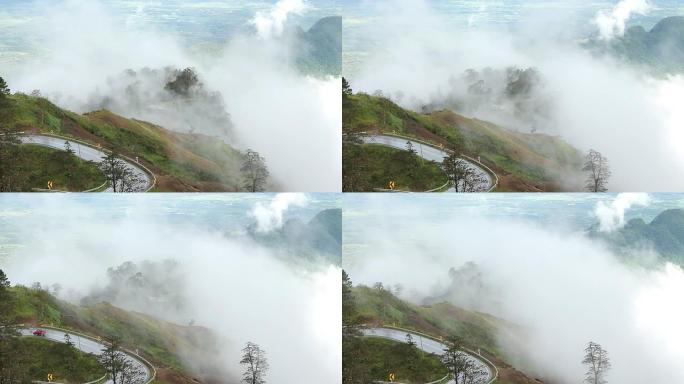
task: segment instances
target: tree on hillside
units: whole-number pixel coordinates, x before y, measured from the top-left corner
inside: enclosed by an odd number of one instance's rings
[[[585,356],[582,363],[588,367],[588,371],[585,375],[585,382],[591,384],[602,384],[607,383],[605,376],[607,372],[611,367],[611,364],[606,350],[602,348],[600,344],[590,341],[585,349]]]
[[[117,151],[113,148],[109,153],[102,157],[99,167],[106,179],[112,187],[113,192],[134,192],[139,191],[141,185],[144,181],[127,165],[125,161],[121,160]]]
[[[342,79],[342,91],[343,97],[350,96],[353,94],[353,91],[349,83],[344,76]]]
[[[145,374],[139,365],[128,357],[121,349],[120,340],[116,338],[112,338],[107,341],[107,346],[102,349],[101,353],[97,358],[107,373],[114,384],[142,384],[145,380]]]
[[[5,81],[0,76],[0,192],[18,191],[20,182],[18,173],[20,164],[19,159],[19,147],[20,142],[19,129],[9,125],[13,119],[14,110],[13,101],[7,96],[11,93]]]
[[[21,382],[18,371],[18,364],[16,364],[16,354],[15,343],[18,336],[14,322],[14,320],[11,315],[12,311],[13,302],[10,290],[10,282],[4,272],[0,269],[0,384]]]
[[[482,184],[486,182],[485,178],[471,166],[468,162],[463,159],[459,158],[456,152],[452,152],[449,156],[445,157],[442,162],[441,167],[446,174],[449,180],[454,185],[457,192],[478,192]]]
[[[265,159],[260,156],[258,152],[248,149],[246,154],[244,163],[240,169],[244,178],[244,188],[249,192],[264,192],[266,183],[269,173],[265,163]]]
[[[268,363],[264,352],[256,343],[248,342],[243,350],[243,356],[240,362],[240,364],[246,367],[243,375],[242,382],[249,384],[261,384],[266,383],[265,376],[268,369]]]
[[[412,347],[416,347],[416,344],[414,340],[413,339],[412,335],[409,333],[407,333],[406,336],[406,341],[407,345],[411,346]]]
[[[461,351],[462,343],[460,339],[454,336],[452,336],[447,339],[447,347],[443,350],[444,352],[441,358],[442,362],[446,367],[457,384],[463,383],[462,379],[468,357],[465,353]]]
[[[590,192],[605,192],[608,190],[607,186],[611,173],[608,163],[608,160],[599,152],[592,149],[585,157],[585,162],[582,170],[588,173],[585,187]]]
[[[10,90],[7,84],[3,78],[1,76],[0,79],[0,98],[4,98],[6,96],[10,94]]]
[[[415,149],[413,144],[411,141],[407,141],[406,144],[406,150],[409,154],[414,155],[418,154],[417,153],[416,149]]]
[[[356,306],[355,303],[352,290],[353,284],[348,274],[343,269],[342,284],[342,330],[343,338],[347,336],[357,336],[359,335]]]
[[[64,336],[64,343],[68,346],[69,346],[73,347],[74,345],[73,341],[71,340],[71,336],[67,333],[65,333]]]

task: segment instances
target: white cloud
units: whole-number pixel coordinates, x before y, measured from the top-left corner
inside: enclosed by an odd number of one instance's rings
[[[626,22],[635,14],[646,15],[652,7],[650,3],[646,0],[621,0],[610,12],[600,11],[597,13],[594,21],[598,28],[600,38],[604,40],[610,40],[616,37],[620,37],[624,35],[626,27]]]
[[[625,222],[625,212],[633,206],[646,206],[650,204],[650,198],[648,194],[644,193],[620,193],[609,205],[601,201],[597,203],[595,210],[595,214],[599,220],[599,230],[603,232],[611,232],[624,226]]]
[[[250,214],[257,220],[257,231],[262,233],[269,232],[275,229],[281,228],[283,224],[283,216],[290,206],[303,206],[307,204],[308,200],[305,194],[299,193],[280,193],[275,196],[271,202],[267,204],[260,202],[256,203]]]
[[[301,14],[306,10],[307,6],[303,0],[279,0],[269,12],[257,12],[257,13],[251,22],[255,26],[260,37],[264,39],[280,36],[284,30],[284,26],[290,14]]]

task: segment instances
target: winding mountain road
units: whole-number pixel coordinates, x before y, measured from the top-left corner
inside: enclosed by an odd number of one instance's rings
[[[45,336],[40,336],[46,339],[56,342],[65,343],[64,337],[65,333],[70,336],[75,348],[76,348],[83,352],[96,355],[100,355],[103,348],[107,348],[105,344],[83,336],[65,331],[57,330],[46,328],[23,328],[19,330],[22,336],[29,337],[39,337],[37,336],[33,336],[33,332],[37,329],[45,330]],[[147,365],[143,363],[140,359],[124,351],[126,359],[136,367],[138,367],[145,376],[143,383],[148,383],[153,377],[153,373]],[[109,379],[103,383],[113,384],[113,380]]]
[[[389,328],[367,328],[362,331],[365,336],[379,337],[401,342],[406,342],[406,335],[411,334],[416,343],[416,347],[426,352],[435,354],[442,355],[447,346],[444,344],[435,340],[416,333]],[[476,384],[487,384],[492,382],[495,376],[489,365],[482,360],[473,355],[468,352],[468,358],[486,373]],[[448,383],[455,384],[455,380],[451,379]]]
[[[67,141],[71,143],[71,147],[74,152],[74,155],[84,160],[99,163],[107,153],[103,150],[63,138],[45,135],[28,134],[20,137],[23,144],[31,144],[43,146],[65,151],[65,146]],[[124,162],[126,167],[139,179],[144,181],[134,188],[136,192],[146,192],[153,186],[154,182],[153,177],[143,167],[136,163],[124,158],[119,158]],[[114,192],[111,184],[104,192]]]
[[[366,135],[363,138],[365,144],[376,144],[398,149],[406,150],[407,142],[411,142],[418,155],[424,159],[441,163],[445,157],[449,156],[449,153],[445,150],[416,141],[404,138],[388,135]],[[485,169],[473,162],[466,159],[460,159],[475,173],[482,177],[483,182],[476,186],[476,192],[488,192],[494,185],[492,175]],[[453,184],[448,190],[448,192],[458,192]]]

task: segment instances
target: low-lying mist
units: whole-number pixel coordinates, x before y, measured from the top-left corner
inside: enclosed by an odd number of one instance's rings
[[[340,382],[341,346],[341,272],[339,266],[325,259],[287,260],[277,254],[277,247],[266,247],[252,240],[244,230],[227,232],[222,228],[209,229],[176,220],[159,220],[144,199],[129,196],[125,205],[115,214],[109,212],[106,204],[87,204],[82,200],[54,196],[36,196],[31,200],[29,216],[21,218],[22,226],[11,228],[22,244],[11,256],[2,260],[3,268],[14,283],[28,285],[38,281],[44,286],[61,285],[59,297],[76,304],[91,304],[106,301],[123,308],[148,314],[178,324],[208,327],[216,336],[216,346],[206,346],[220,351],[211,362],[184,352],[185,362],[200,378],[219,377],[220,382],[239,383],[242,369],[239,365],[241,350],[249,340],[258,344],[266,351],[270,369],[266,377],[271,381],[285,383],[316,382]],[[173,198],[165,209],[174,210]],[[250,205],[245,203],[245,216],[249,215]]]
[[[296,56],[304,43],[287,22],[289,14],[307,12],[304,5],[292,7],[292,1],[282,0],[274,5],[272,12],[259,12],[226,42],[204,42],[188,47],[174,34],[157,30],[152,23],[136,22],[135,28],[115,16],[103,1],[66,0],[34,5],[36,14],[26,32],[31,35],[37,52],[21,69],[7,74],[6,79],[13,90],[29,93],[36,89],[58,105],[79,112],[88,112],[94,109],[106,108],[125,116],[148,120],[175,131],[199,133],[215,136],[244,151],[250,147],[264,156],[272,176],[271,190],[304,191],[336,191],[340,190],[341,156],[340,132],[341,126],[340,78],[336,76],[308,75],[297,68]],[[197,84],[181,95],[164,86],[176,78],[175,72],[191,67],[197,75]]]
[[[652,71],[624,63],[607,56],[598,57],[581,46],[589,38],[606,40],[624,33],[625,24],[633,13],[648,12],[638,5],[645,2],[625,1],[579,23],[560,5],[554,13],[548,10],[533,12],[531,6],[519,15],[519,22],[514,26],[507,24],[460,25],[442,16],[427,1],[417,0],[365,2],[378,18],[364,27],[372,48],[354,73],[346,73],[354,90],[372,94],[379,90],[404,107],[417,111],[428,111],[439,108],[449,108],[468,116],[490,121],[511,129],[559,135],[581,151],[596,149],[609,159],[613,174],[608,188],[615,191],[677,191],[684,188],[684,180],[676,175],[684,173],[684,118],[678,103],[684,96],[684,75],[654,75]],[[534,76],[520,77],[521,71],[533,71]],[[638,3],[635,9],[622,3]],[[587,28],[595,31],[593,35],[586,33]],[[585,27],[578,30],[577,23]]]
[[[680,368],[684,353],[684,334],[681,325],[684,320],[684,273],[680,267],[669,263],[653,268],[641,267],[620,259],[605,246],[585,236],[582,228],[575,231],[519,218],[488,218],[482,213],[463,208],[463,215],[456,212],[440,219],[425,219],[425,207],[420,209],[406,200],[376,199],[368,201],[374,212],[388,212],[382,217],[371,215],[366,219],[355,218],[355,230],[363,251],[350,259],[344,258],[343,266],[356,284],[372,285],[380,281],[386,286],[403,285],[402,298],[418,304],[431,303],[447,300],[458,306],[495,315],[523,330],[513,336],[510,329],[501,332],[498,339],[509,363],[533,377],[538,377],[549,383],[569,384],[582,382],[585,370],[581,363],[584,348],[589,341],[598,342],[607,349],[612,363],[607,382],[632,384],[680,382],[684,380],[684,372]],[[617,203],[615,216],[625,211]],[[534,212],[520,212],[526,216]]]

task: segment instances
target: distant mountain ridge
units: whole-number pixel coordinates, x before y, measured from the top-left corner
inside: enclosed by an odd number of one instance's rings
[[[606,234],[598,232],[594,227],[589,234],[593,237],[603,239],[621,253],[627,255],[628,251],[639,248],[652,247],[660,256],[658,261],[669,261],[684,266],[684,209],[669,209],[661,213],[649,223],[640,218],[632,219],[622,228],[614,232]]]
[[[342,16],[329,16],[321,19],[312,26],[308,31],[298,28],[295,33],[300,39],[302,43],[299,47],[296,61],[299,68],[305,72],[320,75],[325,75],[340,76],[342,68]]]
[[[286,221],[281,228],[265,233],[258,232],[256,223],[249,225],[247,230],[251,237],[260,243],[267,246],[276,247],[304,259],[312,259],[319,256],[323,256],[332,263],[336,265],[341,265],[342,227],[342,209],[327,209],[320,212],[307,223],[298,217]]]
[[[609,42],[592,41],[587,45],[591,50],[599,54],[609,54],[633,64],[646,65],[660,72],[670,73],[675,72],[684,72],[684,17],[680,16],[666,17],[656,24],[649,32],[643,26],[635,26],[628,29],[624,35]]]

